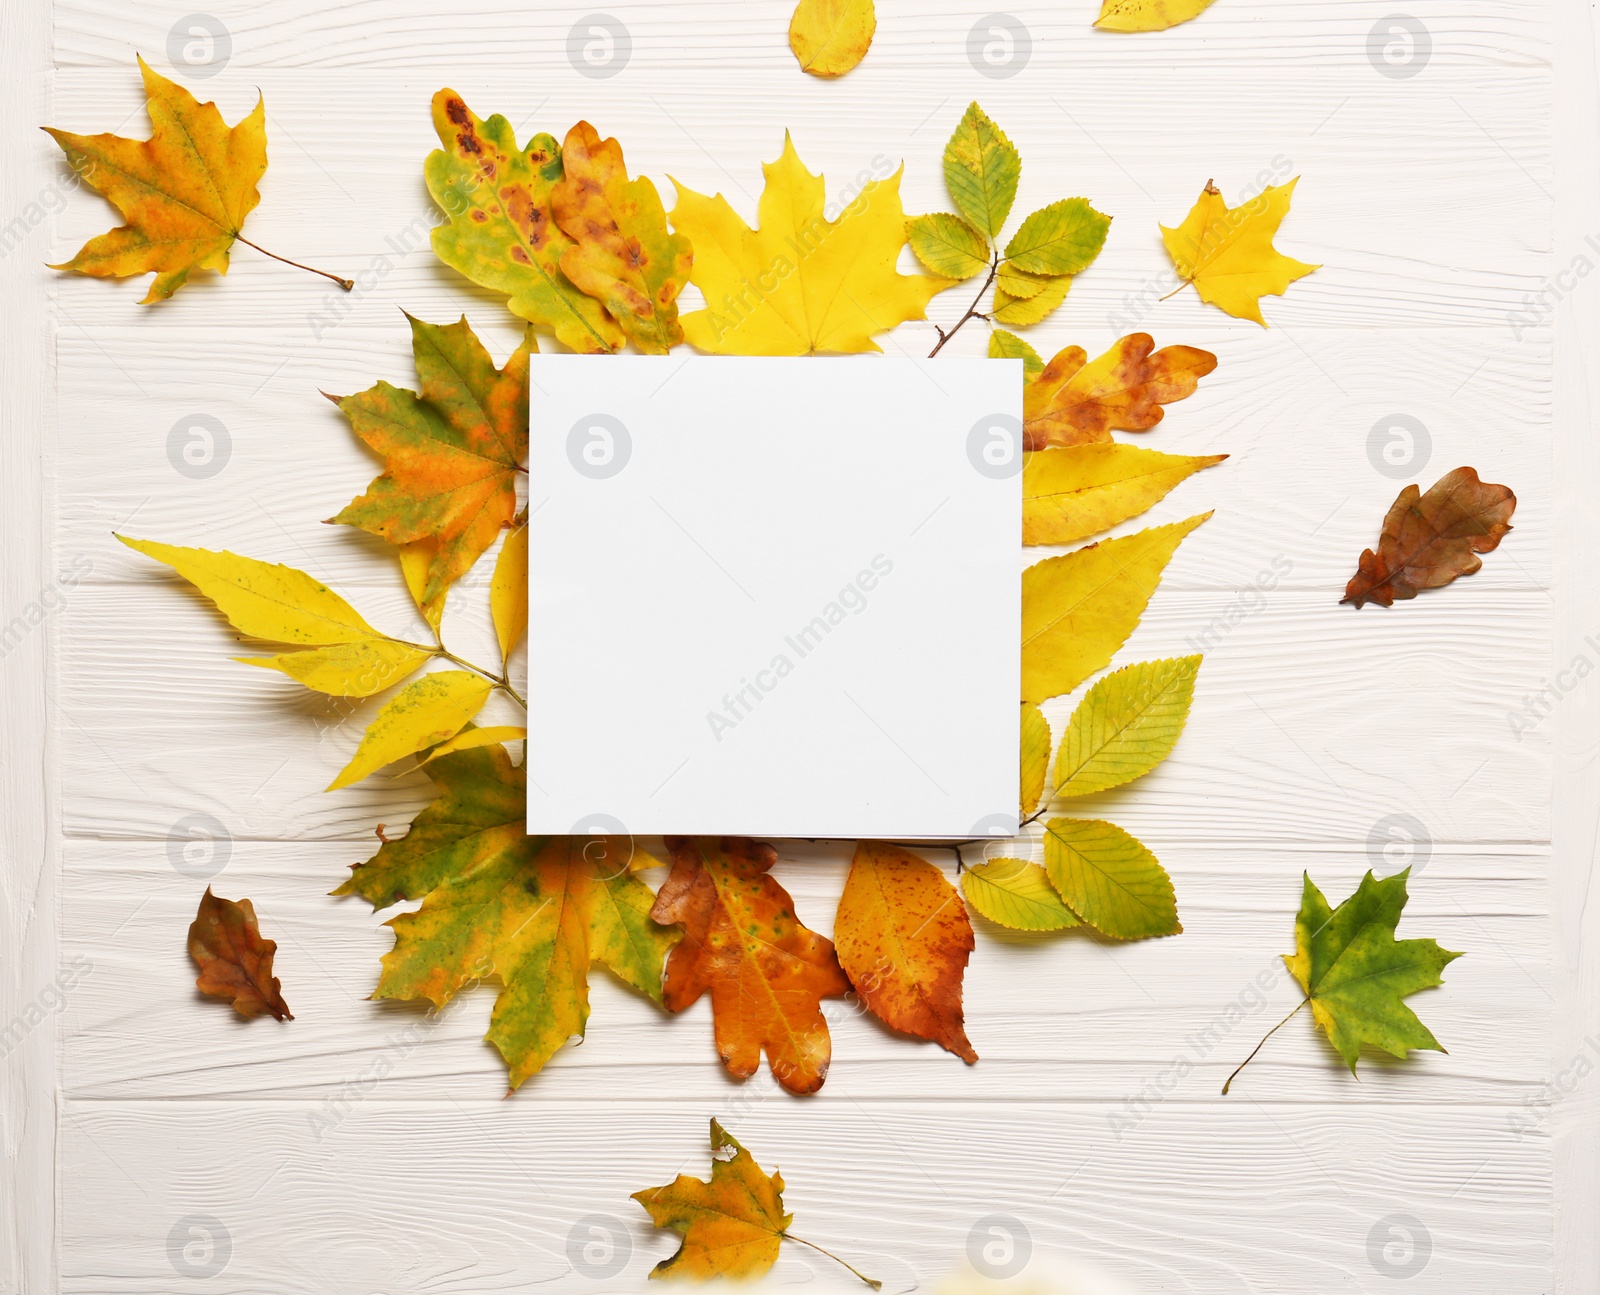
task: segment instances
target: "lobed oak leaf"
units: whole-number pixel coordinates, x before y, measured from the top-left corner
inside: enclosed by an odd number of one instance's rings
[[[1179,543],[1212,514],[1208,512],[1177,523],[1149,528],[1126,537],[1112,539],[1034,564],[1023,571],[1022,632],[1022,701],[1036,702],[1070,691],[1108,663],[1136,625]]]
[[[537,348],[531,328],[504,368],[497,368],[465,319],[443,327],[409,317],[420,393],[381,382],[361,393],[334,399],[360,439],[384,460],[385,471],[331,521],[357,527],[399,546],[430,541],[427,577],[419,603],[424,613],[485,552],[517,512],[516,479],[528,450],[528,356]]]
[[[933,1041],[970,1064],[978,1059],[965,1033],[961,998],[963,973],[974,946],[974,934],[958,893],[937,867],[901,848],[883,843],[859,841],[837,910],[833,936],[839,961],[864,1005],[891,1028]]]
[[[831,1056],[831,1041],[819,1000],[844,995],[851,987],[829,940],[799,923],[790,895],[768,873],[777,856],[773,847],[742,838],[672,838],[667,839],[673,869],[656,896],[651,916],[660,923],[681,923],[685,933],[667,961],[664,1003],[670,1011],[680,1012],[710,992],[717,1050],[730,1074],[743,1080],[756,1072],[764,1049],[775,1077],[789,1092],[810,1093],[822,1087]]]
[[[671,222],[697,249],[690,280],[703,292],[707,307],[682,316],[685,339],[699,350],[718,354],[767,355],[878,352],[874,336],[908,320],[925,318],[928,299],[951,284],[949,279],[898,273],[895,263],[906,240],[906,218],[899,195],[901,170],[890,178],[868,181],[833,221],[824,215],[824,181],[806,170],[786,132],[783,152],[775,162],[763,164],[765,186],[759,205],[759,227],[752,230],[720,194],[710,198],[679,184]]]
[[[1388,608],[1397,600],[1413,599],[1421,589],[1440,587],[1482,568],[1479,554],[1493,551],[1511,528],[1509,521],[1516,507],[1516,497],[1509,487],[1482,482],[1473,468],[1466,466],[1450,471],[1423,494],[1415,483],[1404,486],[1385,518],[1377,550],[1365,550],[1341,600],[1361,606],[1370,601]]]
[[[790,46],[803,71],[822,78],[835,78],[843,75],[858,65],[870,47],[876,27],[874,0],[799,0],[792,17],[788,33]]]
[[[1062,349],[1024,389],[1024,447],[1029,450],[1111,441],[1112,430],[1145,431],[1159,423],[1164,415],[1163,405],[1188,397],[1196,390],[1199,380],[1216,369],[1216,356],[1199,348],[1177,345],[1155,351],[1153,337],[1136,332],[1120,339],[1091,363],[1082,347],[1073,346]]]
[[[623,344],[623,331],[600,303],[577,287],[561,268],[561,259],[573,241],[552,218],[552,191],[564,176],[561,150],[552,136],[541,132],[520,148],[510,123],[500,114],[481,121],[452,89],[438,90],[432,101],[433,125],[444,148],[429,153],[423,169],[429,193],[449,219],[432,230],[431,243],[438,258],[476,284],[507,295],[510,311],[582,354],[615,352]]]
[[[612,838],[529,837],[525,825],[526,783],[502,746],[459,750],[424,766],[440,793],[417,817],[406,836],[387,842],[333,893],[361,895],[376,908],[421,898],[421,908],[388,921],[396,936],[373,997],[428,1001],[441,1008],[463,989],[493,977],[500,985],[487,1037],[507,1063],[511,1090],[539,1071],[570,1038],[583,1035],[589,1013],[587,976],[595,961],[605,965],[629,986],[660,1003],[662,967],[676,932],[650,918],[651,891],[628,867],[637,857],[630,841]]]
[[[1214,0],[1103,0],[1101,12],[1094,25],[1100,29],[1126,32],[1163,30],[1191,20],[1208,8]]]
[[[1068,544],[1108,529],[1149,509],[1189,475],[1227,459],[1226,455],[1190,456],[1170,455],[1122,443],[1110,442],[1044,449],[1025,454],[1023,470],[1023,545]]]
[[[203,994],[230,1000],[236,1012],[248,1019],[267,1013],[279,1020],[294,1019],[281,993],[280,980],[272,974],[276,943],[261,936],[256,915],[250,899],[234,901],[215,896],[209,886],[200,900],[198,912],[188,931],[188,952],[200,969],[196,984]]]
[[[573,242],[560,252],[559,267],[576,287],[602,304],[627,337],[644,353],[663,354],[683,339],[676,300],[689,277],[693,256],[688,239],[668,231],[665,212],[652,180],[644,176],[629,180],[620,144],[614,139],[602,139],[590,124],[581,120],[568,133],[562,151],[563,176],[551,190],[552,213],[558,226]]]
[[[1235,208],[1229,208],[1214,183],[1209,181],[1185,220],[1176,228],[1160,227],[1164,242],[1180,278],[1195,285],[1202,300],[1218,306],[1228,314],[1267,326],[1258,305],[1261,296],[1283,294],[1291,283],[1321,267],[1284,256],[1273,247],[1273,239],[1289,209],[1298,176],[1283,185],[1272,186]]]

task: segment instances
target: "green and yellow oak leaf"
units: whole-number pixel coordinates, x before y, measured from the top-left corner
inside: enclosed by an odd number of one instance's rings
[[[1044,844],[1045,870],[1057,893],[1077,917],[1103,934],[1118,939],[1139,939],[1181,933],[1172,881],[1160,863],[1143,844],[1115,824],[1098,820],[1054,818],[1047,820]]]
[[[1103,0],[1101,12],[1094,25],[1105,30],[1130,32],[1163,30],[1191,20],[1210,6],[1213,0]]]
[[[999,857],[967,869],[962,875],[962,892],[970,906],[985,918],[1009,929],[1029,931],[1051,931],[1069,929],[1081,925],[1079,918],[1063,902],[1042,866],[1022,859]]]
[[[331,521],[353,525],[399,546],[429,540],[433,547],[420,603],[424,611],[489,548],[502,528],[511,524],[517,508],[516,478],[528,451],[528,357],[537,347],[531,329],[505,366],[499,370],[464,318],[451,325],[434,325],[408,316],[421,393],[379,382],[362,393],[334,399],[356,433],[384,461],[384,472]]]
[[[575,285],[560,266],[573,241],[552,217],[552,192],[563,177],[562,153],[553,136],[541,133],[519,148],[511,124],[500,114],[481,121],[452,89],[443,89],[432,98],[433,123],[443,148],[430,153],[423,167],[428,190],[448,219],[432,230],[432,247],[438,258],[476,284],[507,295],[511,311],[571,349],[585,353],[614,352],[621,347],[625,333],[602,305]]]
[[[756,1073],[764,1049],[775,1077],[790,1093],[809,1093],[821,1088],[831,1057],[831,1040],[819,1000],[847,994],[851,986],[828,939],[800,924],[790,896],[768,872],[777,857],[772,847],[743,838],[667,838],[673,869],[659,890],[652,913],[657,922],[682,924],[685,934],[668,959],[664,1000],[669,1011],[680,1012],[710,992],[717,1051],[729,1073],[742,1080]]]
[[[358,894],[379,909],[404,900],[422,900],[419,910],[390,919],[396,942],[384,959],[375,998],[430,1001],[437,1009],[482,979],[500,982],[487,1038],[505,1058],[513,1091],[541,1068],[570,1038],[583,1035],[589,1013],[588,974],[593,963],[604,964],[628,985],[658,1003],[662,994],[662,968],[676,931],[649,918],[652,892],[633,872],[608,861],[625,843],[608,841],[600,852],[584,837],[530,837],[525,833],[525,777],[499,745],[454,752],[424,767],[440,793],[400,839],[387,841],[373,858],[359,865],[335,894]]]
[[[1070,346],[1060,351],[1024,388],[1024,445],[1029,450],[1111,441],[1112,430],[1145,431],[1162,421],[1163,405],[1193,395],[1200,379],[1216,369],[1216,356],[1199,348],[1177,345],[1156,350],[1149,334],[1137,333],[1124,336],[1091,363],[1082,347]]]
[[[1054,796],[1073,797],[1103,792],[1143,776],[1167,758],[1183,732],[1192,701],[1194,685],[1202,658],[1196,655],[1131,664],[1096,681],[1076,707],[1062,736],[1056,764]]]
[[[1396,940],[1395,932],[1407,900],[1408,869],[1381,881],[1368,871],[1355,892],[1334,910],[1307,874],[1304,878],[1302,904],[1295,924],[1297,951],[1283,960],[1309,1001],[1314,1019],[1354,1074],[1363,1044],[1370,1045],[1404,1060],[1410,1049],[1446,1051],[1403,999],[1409,995],[1441,983],[1443,968],[1462,954],[1443,949],[1432,939]]]
[[[147,304],[170,297],[196,268],[227,273],[230,250],[247,216],[261,200],[257,185],[267,166],[264,100],[235,127],[228,127],[214,103],[199,103],[186,89],[156,72],[139,58],[153,134],[145,142],[110,134],[82,135],[46,127],[80,178],[110,201],[128,223],[88,241],[69,262],[51,267],[98,277],[125,277],[154,271],[156,276],[143,300]]]
[[[556,224],[573,242],[560,252],[560,269],[577,288],[601,303],[629,339],[644,353],[663,354],[683,339],[676,299],[689,278],[693,255],[688,239],[668,231],[665,210],[649,177],[629,179],[620,143],[614,139],[603,139],[588,122],[580,121],[568,132],[561,155],[564,174],[551,191],[551,208]]]
[[[248,638],[292,646],[299,650],[268,657],[235,658],[246,664],[276,670],[321,693],[362,698],[387,688],[413,672],[436,653],[436,649],[387,636],[370,626],[346,600],[303,571],[226,552],[171,545],[119,536],[121,543],[170,567],[211,601],[235,629]]]
[[[1023,469],[1023,545],[1075,543],[1146,511],[1192,473],[1226,460],[1226,455],[1189,456],[1171,455],[1122,443],[1110,442],[1051,448],[1026,454]]]
[[[870,48],[876,25],[874,0],[799,0],[792,17],[788,35],[791,49],[804,72],[823,78],[837,78],[857,66]]]
[[[707,307],[682,316],[683,335],[698,350],[720,354],[769,355],[876,352],[881,349],[872,338],[907,320],[926,318],[927,301],[952,282],[944,277],[899,274],[895,263],[906,240],[906,218],[899,195],[901,173],[866,183],[833,221],[824,216],[824,180],[806,170],[787,133],[782,154],[775,162],[763,164],[765,187],[758,206],[759,228],[751,229],[720,194],[710,198],[677,183],[677,200],[671,216],[675,229],[689,238],[695,250],[691,280],[703,293]]]
[[[1022,625],[1022,701],[1036,702],[1070,691],[1108,663],[1136,625],[1179,543],[1210,516],[1209,512],[1175,523],[1149,528],[1126,537],[1110,539],[1061,556],[1048,558],[1025,569],[1023,576]]]
[[[1272,186],[1235,208],[1229,208],[1215,184],[1209,181],[1187,217],[1176,228],[1161,227],[1163,240],[1180,278],[1195,285],[1202,300],[1215,305],[1227,313],[1266,326],[1259,304],[1261,296],[1283,294],[1291,283],[1321,267],[1281,255],[1272,243],[1289,209],[1298,177],[1283,185]]]

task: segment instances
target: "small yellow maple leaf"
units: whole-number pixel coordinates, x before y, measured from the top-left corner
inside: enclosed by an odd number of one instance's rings
[[[869,180],[833,221],[824,214],[824,180],[805,169],[788,134],[779,160],[763,164],[765,188],[759,204],[759,228],[752,230],[721,195],[704,196],[678,183],[672,223],[696,248],[691,280],[703,293],[708,307],[682,316],[684,337],[699,350],[718,354],[773,355],[879,352],[873,336],[908,320],[925,318],[928,299],[955,281],[930,275],[900,275],[895,263],[906,240],[906,219],[899,193],[901,170],[885,180]]]
[[[1201,299],[1238,318],[1250,319],[1266,327],[1259,305],[1260,296],[1282,294],[1292,282],[1320,267],[1279,254],[1272,242],[1289,208],[1298,177],[1281,186],[1272,186],[1235,208],[1229,208],[1215,184],[1210,180],[1185,220],[1177,228],[1161,227],[1164,242],[1181,279],[1195,284]]]

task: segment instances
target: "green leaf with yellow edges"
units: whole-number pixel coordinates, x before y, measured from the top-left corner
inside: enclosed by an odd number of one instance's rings
[[[983,272],[989,268],[989,246],[983,235],[960,217],[946,213],[934,213],[910,219],[906,225],[907,238],[914,253],[922,264],[933,273],[955,280],[966,280]]]
[[[1075,797],[1104,791],[1143,776],[1167,758],[1178,741],[1188,717],[1200,655],[1131,664],[1098,680],[1075,709],[1063,735],[1056,766],[1054,794],[1059,797]]]
[[[1009,929],[1029,931],[1053,931],[1080,926],[1080,920],[1063,902],[1051,883],[1045,869],[1038,864],[1015,858],[995,858],[965,871],[962,876],[962,889],[967,902],[983,917]]]
[[[975,101],[971,103],[946,145],[943,161],[945,183],[957,206],[977,230],[990,240],[997,239],[1014,202],[1020,177],[1021,157],[1011,142]]]
[[[1048,820],[1045,841],[1045,869],[1058,894],[1076,915],[1105,935],[1119,939],[1139,939],[1181,933],[1172,881],[1155,856],[1135,838],[1113,823],[1096,820],[1055,818]]]

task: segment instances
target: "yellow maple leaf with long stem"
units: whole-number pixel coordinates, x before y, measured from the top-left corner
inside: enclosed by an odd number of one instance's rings
[[[153,134],[149,140],[132,140],[114,134],[82,135],[47,127],[79,177],[112,203],[128,223],[89,240],[70,261],[49,267],[97,277],[128,277],[154,271],[156,276],[141,304],[170,298],[196,268],[227,273],[231,245],[240,241],[270,257],[334,280],[350,292],[353,282],[270,253],[241,234],[242,224],[261,199],[257,185],[267,166],[264,99],[237,125],[229,128],[213,102],[201,104],[185,88],[155,72],[139,58]]]
[[[689,239],[696,251],[690,280],[704,293],[706,308],[681,317],[685,339],[704,352],[745,355],[879,352],[873,337],[905,321],[925,318],[928,300],[955,280],[896,271],[896,261],[906,241],[906,218],[899,194],[901,171],[884,180],[869,180],[832,221],[825,216],[825,181],[804,167],[787,132],[780,159],[763,165],[765,188],[759,203],[759,228],[751,229],[721,194],[707,197],[675,181],[678,196],[671,217],[675,229]]]
[[[1280,254],[1272,244],[1282,221],[1287,216],[1298,177],[1273,187],[1231,209],[1214,183],[1210,180],[1188,215],[1177,228],[1161,227],[1164,242],[1180,278],[1195,285],[1202,300],[1218,306],[1228,314],[1267,326],[1258,305],[1261,296],[1283,294],[1291,283],[1321,267]]]

